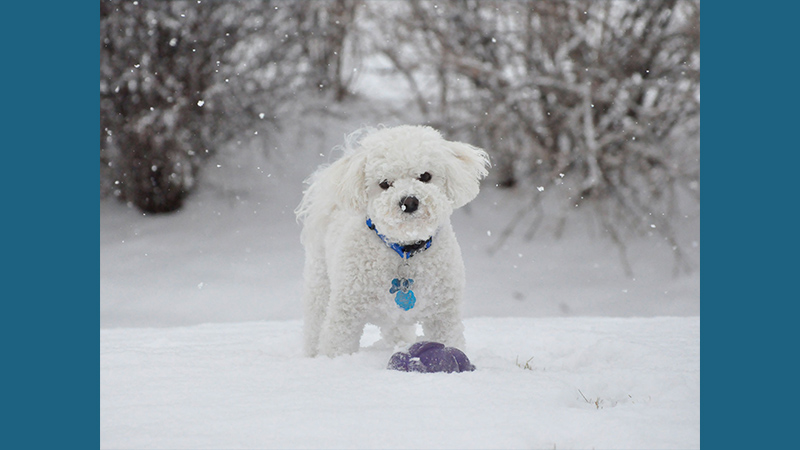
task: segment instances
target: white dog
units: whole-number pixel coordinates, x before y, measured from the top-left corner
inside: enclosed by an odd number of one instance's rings
[[[464,143],[447,141],[435,129],[425,126],[400,126],[389,128],[365,128],[347,136],[343,156],[332,164],[316,171],[295,214],[303,223],[301,239],[306,251],[304,299],[304,346],[307,356],[322,354],[330,356],[357,352],[365,324],[370,323],[380,326],[382,338],[390,346],[416,341],[416,323],[421,323],[425,339],[460,348],[465,345],[460,311],[465,282],[464,267],[460,250],[450,223],[451,212],[475,198],[479,191],[479,181],[488,174],[489,159],[484,151]]]

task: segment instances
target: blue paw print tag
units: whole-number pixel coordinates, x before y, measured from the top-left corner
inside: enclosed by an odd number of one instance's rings
[[[412,290],[407,291],[409,292],[397,292],[396,296],[395,301],[400,308],[407,311],[414,307],[416,300],[415,296]]]
[[[413,279],[402,278],[402,279],[396,278],[392,280],[392,286],[389,291],[391,293],[396,293],[395,302],[402,310],[408,311],[414,307],[416,300],[414,293],[410,288],[414,281]]]

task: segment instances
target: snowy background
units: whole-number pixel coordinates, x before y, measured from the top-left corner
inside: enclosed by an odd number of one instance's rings
[[[348,86],[357,98],[342,104],[319,103],[289,117],[264,140],[249,140],[220,148],[206,164],[196,188],[178,211],[168,214],[143,213],[133,205],[108,196],[100,200],[100,426],[101,448],[700,448],[700,344],[699,203],[680,196],[673,219],[674,242],[655,232],[626,234],[623,246],[608,237],[596,209],[581,206],[564,218],[556,189],[569,190],[570,183],[547,185],[545,190],[497,187],[497,178],[487,179],[478,198],[454,214],[453,225],[463,251],[467,273],[465,301],[466,352],[478,370],[461,374],[408,374],[384,369],[393,350],[371,347],[378,338],[377,329],[367,326],[359,353],[334,359],[301,356],[301,299],[303,254],[293,210],[301,199],[304,179],[320,164],[329,162],[343,136],[362,125],[420,123],[426,120],[418,111],[397,113],[408,90],[395,73],[378,63],[362,65],[360,76]],[[676,271],[675,244],[689,268]],[[533,237],[526,237],[525,228],[536,218],[538,226]],[[515,220],[522,225],[507,234]]]

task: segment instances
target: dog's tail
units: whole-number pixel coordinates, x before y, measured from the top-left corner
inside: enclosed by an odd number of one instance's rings
[[[320,178],[319,174],[327,165],[316,170],[311,176],[304,180],[304,184],[309,185],[303,192],[303,196],[301,201],[294,211],[298,223],[304,223],[311,213],[313,206],[316,202],[314,200],[318,197],[319,183],[315,183],[316,180]]]
[[[330,165],[325,165],[316,170],[313,174],[303,182],[309,186],[304,190],[302,199],[300,203],[294,211],[297,222],[302,224],[301,241],[305,244],[307,234],[309,229],[317,227],[321,217],[331,213],[332,211],[323,211],[321,210],[327,202],[321,198],[326,196],[326,190],[329,190],[324,175],[324,171]]]

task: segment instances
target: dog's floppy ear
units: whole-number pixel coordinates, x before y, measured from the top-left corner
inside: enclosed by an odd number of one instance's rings
[[[488,154],[481,149],[465,143],[446,141],[444,145],[453,157],[446,166],[447,174],[445,186],[447,195],[453,202],[453,209],[460,208],[476,197],[479,191],[480,180],[487,175],[490,164]]]
[[[347,154],[332,164],[327,170],[328,185],[333,190],[337,203],[345,208],[357,211],[362,211],[366,208],[368,200],[366,191],[365,170],[367,155],[365,151],[355,151]]]

